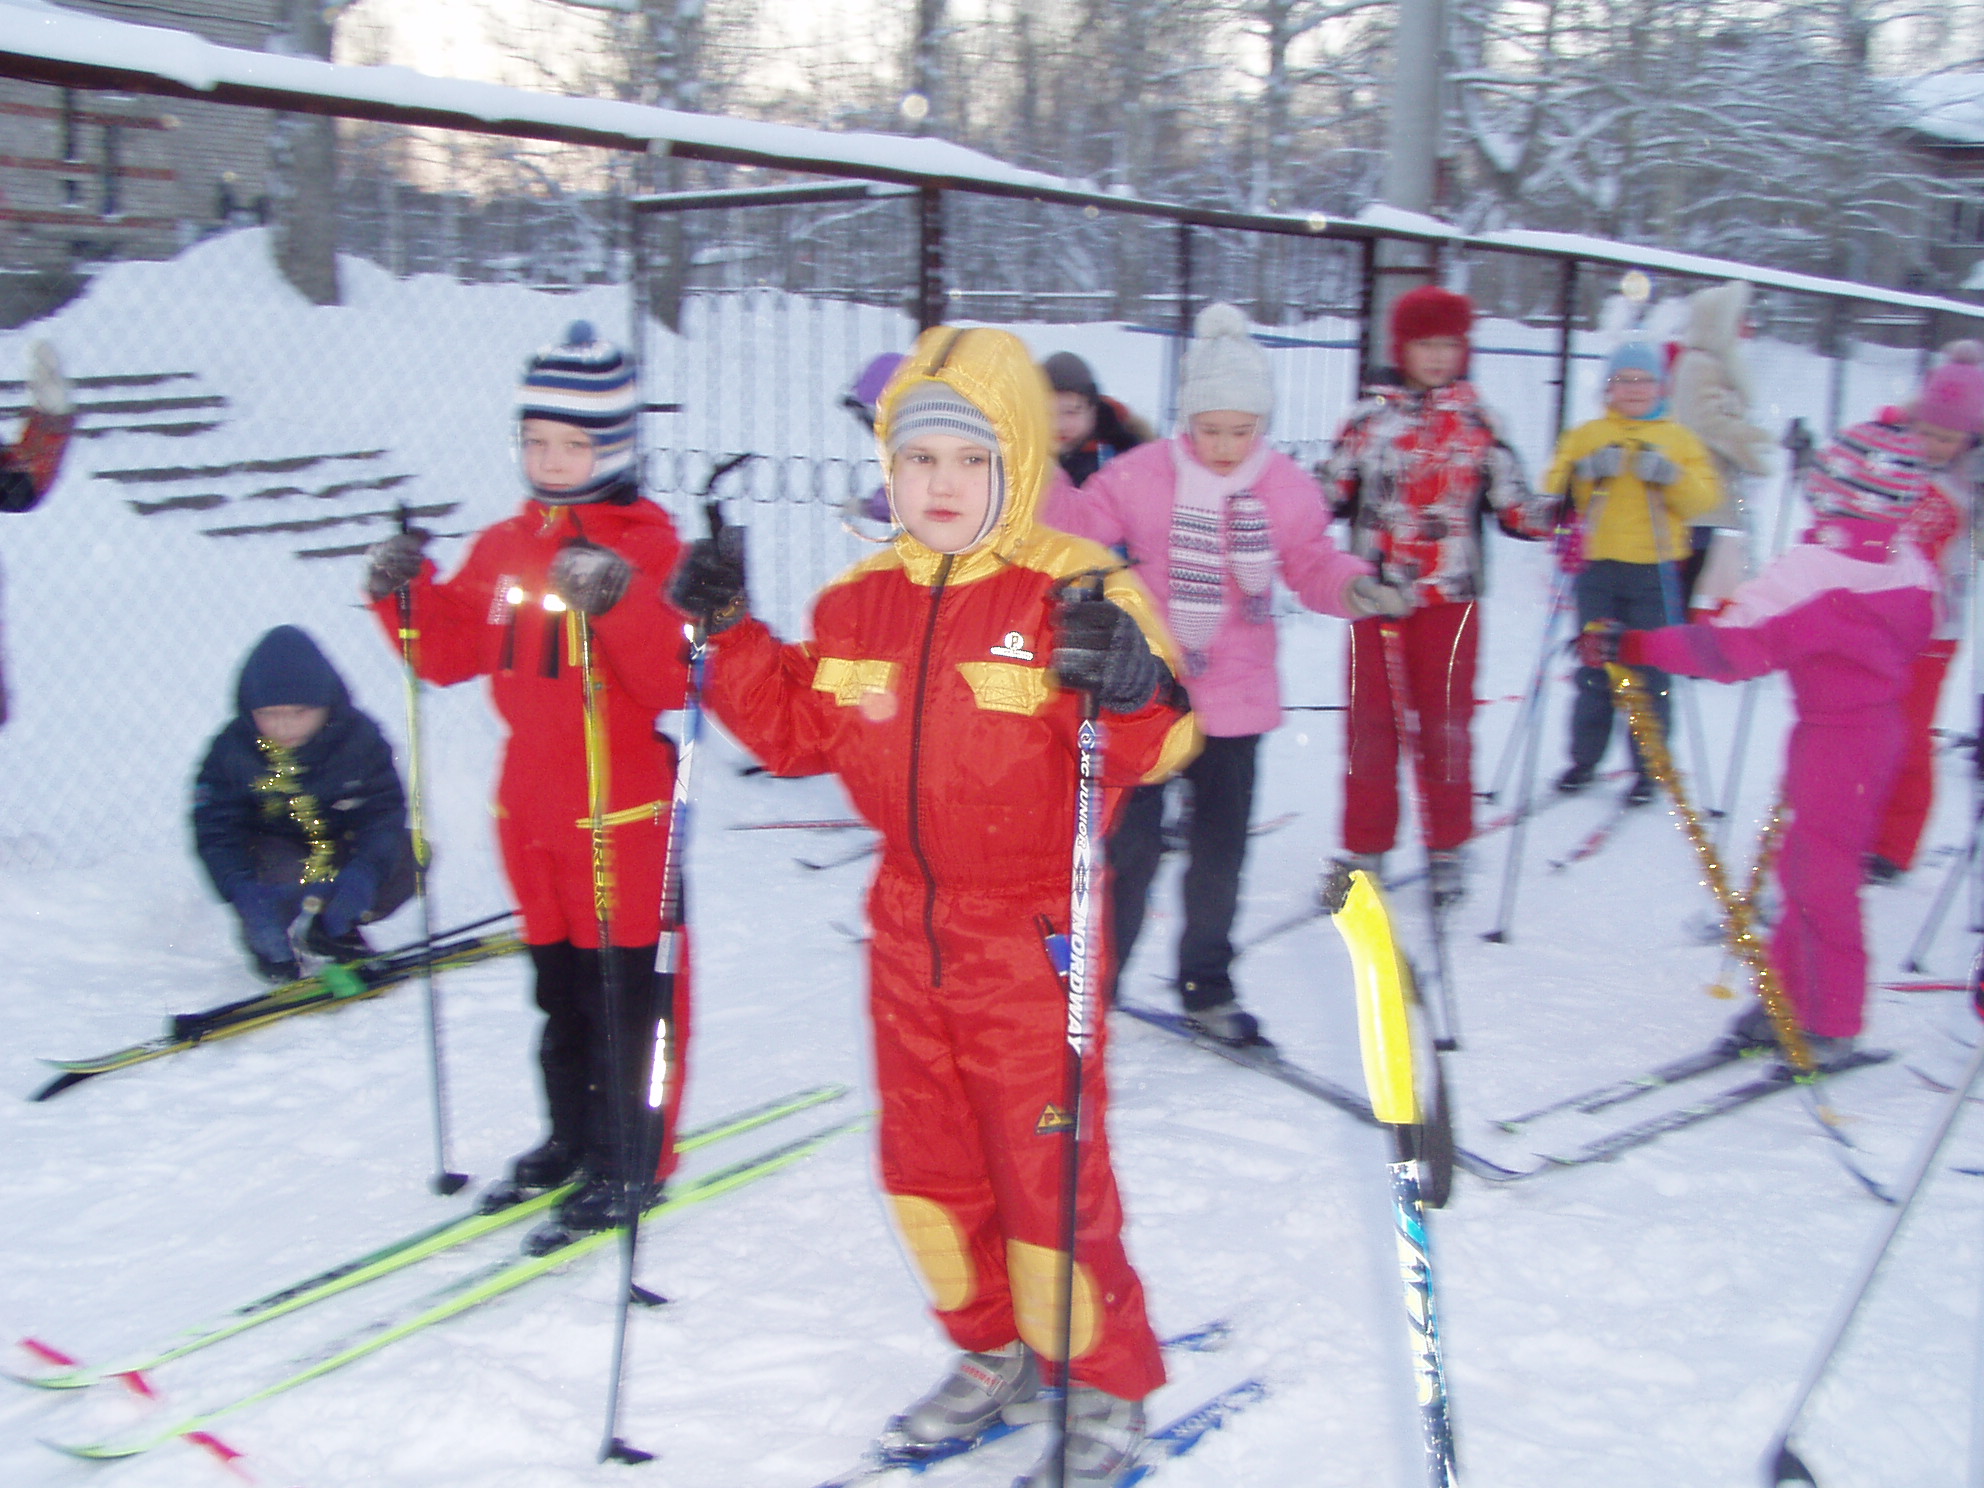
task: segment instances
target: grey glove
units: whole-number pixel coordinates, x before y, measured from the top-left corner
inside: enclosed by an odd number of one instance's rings
[[[574,609],[594,618],[607,613],[626,593],[633,574],[632,565],[615,551],[586,541],[575,541],[560,549],[550,567],[547,580],[550,589]]]
[[[1681,476],[1681,467],[1659,449],[1649,447],[1638,450],[1634,462],[1634,473],[1642,482],[1652,485],[1669,486]]]
[[[425,561],[424,548],[431,536],[425,531],[414,529],[395,534],[373,545],[367,552],[368,564],[365,589],[374,599],[383,599],[408,584],[419,575]]]
[[[1388,584],[1370,575],[1361,575],[1351,581],[1346,591],[1346,599],[1354,619],[1363,619],[1375,616],[1393,619],[1402,618],[1413,612],[1417,604],[1410,587]]]
[[[1120,714],[1136,712],[1148,705],[1170,675],[1163,661],[1152,653],[1134,617],[1097,592],[1072,592],[1063,597],[1056,612],[1053,666],[1061,687],[1093,694],[1100,710]]]
[[[1573,474],[1589,485],[1616,477],[1623,469],[1625,452],[1622,446],[1615,444],[1608,444],[1580,459],[1573,465]]]

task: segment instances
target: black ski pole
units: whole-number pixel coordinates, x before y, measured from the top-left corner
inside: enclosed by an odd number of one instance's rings
[[[1925,1184],[1929,1172],[1984,1070],[1984,1038],[1980,1038],[1938,1115],[1923,1134],[1892,1207],[1888,1210],[1825,1335],[1807,1366],[1800,1384],[1764,1459],[1764,1482],[1770,1488],[1789,1483],[1816,1484],[1816,1479],[1788,1442],[1808,1401],[1826,1373],[1872,1285],[1894,1239]],[[1973,960],[1970,983],[1974,1008],[1984,1017],[1984,947]]]
[[[690,810],[693,763],[703,729],[703,687],[708,639],[700,623],[693,623],[684,630],[688,646],[688,672],[684,703],[683,742],[676,768],[663,861],[661,927],[653,973],[656,1016],[650,1048],[642,1120],[630,1136],[626,1102],[616,1090],[614,1100],[621,1124],[619,1145],[628,1171],[624,1174],[626,1212],[621,1249],[621,1279],[609,1373],[608,1402],[599,1460],[635,1464],[652,1460],[654,1454],[630,1445],[617,1433],[631,1304],[656,1305],[665,1300],[634,1281],[645,1187],[669,1141],[665,1117],[674,1051],[672,1033],[686,933],[683,863]],[[710,497],[718,481],[756,456],[741,453],[717,464],[703,490],[710,538],[721,542],[726,526],[719,501]],[[617,1010],[609,998],[609,1031],[616,1027]],[[617,1047],[609,1048],[611,1067],[619,1072]],[[581,659],[589,667],[589,637]],[[589,732],[598,726],[588,713]]]
[[[1102,735],[1094,694],[1085,692],[1079,734],[1080,774],[1075,804],[1067,987],[1067,1103],[1060,1199],[1061,1217],[1057,1342],[1062,1388],[1055,1410],[1055,1488],[1066,1483],[1069,1439],[1074,1300],[1079,1219],[1081,1130],[1084,1113],[1084,1063],[1094,1040],[1095,952],[1099,936],[1095,918],[1103,872],[1100,851],[1101,815]]]
[[[396,601],[405,690],[408,747],[409,821],[415,890],[420,909],[423,942],[430,945],[434,942],[433,911],[428,875],[431,854],[424,814],[425,779],[417,653],[419,636],[410,581],[396,589]],[[427,1029],[435,1170],[429,1186],[437,1195],[453,1195],[467,1184],[470,1175],[452,1170],[449,1161],[447,1105],[440,1002],[432,959],[421,967]],[[403,501],[397,510],[401,533],[411,533],[411,513]]]
[[[1677,560],[1670,561],[1662,534],[1665,502],[1655,494],[1655,483],[1644,483],[1650,530],[1656,554],[1656,563],[1666,624],[1673,627],[1686,623],[1685,597],[1680,591]],[[1692,679],[1670,675],[1668,687],[1672,703],[1684,716],[1690,735],[1691,751],[1700,780],[1700,796],[1706,804],[1715,799],[1708,747],[1697,693],[1690,684]],[[1634,453],[1651,452],[1652,447],[1635,440]],[[1720,813],[1711,805],[1707,808],[1712,819]]]
[[[1574,583],[1574,574],[1565,568],[1553,590],[1553,601],[1546,617],[1535,682],[1535,701],[1522,743],[1520,782],[1505,860],[1495,929],[1481,933],[1484,940],[1495,943],[1508,943],[1528,823],[1535,810],[1535,780],[1547,710],[1543,689],[1558,615],[1565,612]]]
[[[1514,726],[1503,747],[1490,790],[1476,793],[1491,804],[1499,799],[1522,752],[1529,730],[1542,706],[1543,690],[1547,684],[1548,663],[1553,650],[1552,640],[1557,621],[1568,601],[1572,575],[1568,570],[1561,570],[1553,584],[1541,631],[1536,664]]]

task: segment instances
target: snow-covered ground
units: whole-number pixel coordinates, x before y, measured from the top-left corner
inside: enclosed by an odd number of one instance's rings
[[[243,234],[164,266],[122,266],[54,325],[79,372],[195,371],[234,401],[225,429],[154,451],[128,435],[79,447],[72,475],[39,512],[1,524],[15,721],[0,733],[0,833],[102,830],[89,864],[0,868],[0,933],[12,979],[0,1009],[0,1090],[32,1091],[46,1075],[34,1056],[90,1053],[152,1034],[162,1017],[250,992],[221,911],[176,836],[188,777],[253,636],[281,619],[309,624],[392,734],[400,730],[393,658],[352,597],[357,560],[292,561],[293,538],[206,539],[198,512],[137,517],[97,469],[389,447],[417,502],[460,499],[447,531],[470,530],[513,502],[502,412],[520,355],[581,313],[616,331],[616,298],[394,281],[355,265],[351,307],[311,312],[268,291]],[[1432,1235],[1465,1481],[1497,1488],[1754,1484],[1759,1452],[1881,1211],[1792,1095],[1604,1164],[1497,1190],[1463,1176]],[[90,1361],[116,1357],[465,1206],[431,1196],[420,997],[412,989],[98,1079],[45,1104],[0,1100],[0,1346],[33,1335]],[[1231,1348],[1180,1359],[1155,1419],[1254,1373],[1274,1392],[1164,1475],[1177,1485],[1418,1483],[1380,1135],[1283,1086],[1120,1020],[1112,1030],[1113,1129],[1137,1261],[1162,1333],[1230,1317]],[[786,1173],[651,1230],[642,1273],[673,1305],[636,1320],[625,1434],[663,1455],[647,1473],[680,1488],[805,1488],[851,1463],[873,1430],[939,1372],[947,1355],[893,1237],[859,1136]],[[1532,1149],[1486,1121],[1701,1045],[1734,1010],[1703,993],[1719,963],[1685,928],[1709,903],[1679,830],[1659,807],[1633,817],[1605,851],[1560,873],[1548,869],[1605,811],[1598,798],[1557,806],[1529,831],[1510,942],[1490,945],[1507,837],[1484,840],[1452,939],[1466,1045],[1447,1065],[1467,1144],[1513,1159]],[[613,1264],[590,1260],[217,1426],[263,1484],[516,1487],[617,1481],[630,1469],[593,1467],[612,1312]],[[832,783],[744,777],[722,741],[703,757],[692,859],[698,983],[688,1121],[834,1078],[868,1094],[858,923],[864,866],[810,872],[793,860],[854,839],[728,829],[745,822],[846,813]],[[1907,1486],[1958,1481],[1968,1447],[1984,1217],[1983,1139],[1961,1129],[1803,1438],[1826,1482]],[[487,1179],[538,1133],[527,978],[509,961],[444,980],[457,1164]],[[1240,920],[1243,939],[1300,911],[1337,836],[1339,716],[1298,710],[1266,746],[1257,816],[1300,815],[1256,842]],[[1902,1057],[1838,1083],[1832,1095],[1868,1169],[1892,1178],[1940,1100],[1905,1068],[1954,1071],[1976,1024],[1958,996],[1875,993],[1870,1030]],[[467,920],[505,903],[482,804],[496,740],[482,696],[467,687],[428,697],[440,922]],[[180,1488],[229,1481],[213,1456],[183,1443],[101,1470],[56,1457],[35,1438],[78,1439],[156,1408],[115,1387],[59,1398],[0,1385],[0,1483]],[[169,1408],[194,1409],[244,1391],[508,1247],[507,1237],[327,1303],[157,1372]],[[1359,1080],[1346,956],[1326,923],[1307,924],[1245,954],[1242,993],[1291,1056],[1349,1084]],[[1547,555],[1499,544],[1482,696],[1517,694],[1536,656]],[[1297,614],[1285,620],[1284,676],[1292,705],[1340,699],[1341,625]],[[1893,975],[1942,878],[1937,854],[1900,886],[1866,894],[1880,976]],[[1766,687],[1737,841],[1747,852],[1782,743],[1783,693]],[[929,1474],[932,1488],[1007,1483],[1035,1448],[1028,1438]],[[1967,760],[1946,757],[1931,848],[1960,847],[1969,822]],[[1153,341],[1094,327],[1078,343],[1111,385],[1138,392],[1128,352]],[[1175,918],[1162,898],[1128,982],[1157,999]],[[690,1159],[696,1172],[829,1120],[831,1108]],[[1501,700],[1481,710],[1477,768],[1489,778],[1517,709]],[[1959,908],[1929,954],[1933,971],[1959,972],[1972,943]],[[1719,782],[1737,695],[1702,691]],[[1786,353],[1779,385],[1806,399],[1823,371]],[[1871,367],[1851,407],[1898,388],[1906,368]],[[1959,660],[1945,719],[1968,728],[1967,661]],[[1557,685],[1544,762],[1557,762],[1566,686]],[[1401,926],[1424,939],[1417,899],[1403,895]],[[849,375],[839,363],[815,372],[824,397]],[[415,934],[407,913],[381,939]]]

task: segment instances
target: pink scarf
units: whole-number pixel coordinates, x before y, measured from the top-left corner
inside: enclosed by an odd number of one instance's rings
[[[1196,460],[1186,434],[1174,437],[1173,458],[1176,478],[1168,560],[1169,620],[1184,653],[1188,675],[1203,672],[1207,652],[1223,617],[1225,576],[1230,572],[1242,591],[1244,616],[1254,624],[1268,620],[1274,551],[1265,507],[1252,490],[1272,454],[1264,439],[1230,474],[1217,475]]]

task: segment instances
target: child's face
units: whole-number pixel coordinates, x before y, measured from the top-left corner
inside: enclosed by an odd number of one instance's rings
[[[566,491],[580,486],[591,476],[594,463],[594,448],[591,435],[577,426],[543,418],[527,418],[522,421],[520,432],[523,467],[527,479],[532,486],[546,491]]]
[[[897,451],[892,468],[892,493],[898,518],[912,537],[937,553],[958,553],[972,545],[983,527],[992,501],[994,451],[960,436],[932,433],[917,436]]]
[[[1466,361],[1467,345],[1460,337],[1438,336],[1406,341],[1400,348],[1401,370],[1410,384],[1421,389],[1433,389],[1448,386],[1459,377]]]
[[[276,745],[288,749],[299,748],[316,735],[327,723],[330,710],[326,707],[302,705],[273,705],[253,709],[251,716],[259,733]]]
[[[1932,466],[1939,468],[1949,466],[1970,448],[1975,437],[1963,431],[1952,430],[1938,425],[1917,421],[1909,425],[1922,449],[1925,461]]]
[[[1081,445],[1093,434],[1096,424],[1096,406],[1090,399],[1077,392],[1055,392],[1053,399],[1055,434],[1058,454],[1065,454]]]
[[[1188,422],[1188,435],[1197,461],[1217,475],[1228,475],[1252,454],[1258,441],[1263,421],[1258,414],[1229,411],[1210,411],[1192,415]]]
[[[1644,418],[1650,414],[1662,396],[1662,381],[1652,374],[1638,369],[1626,369],[1612,375],[1608,380],[1606,390],[1608,408],[1625,418]]]

